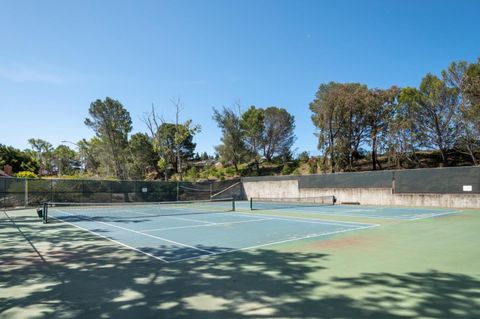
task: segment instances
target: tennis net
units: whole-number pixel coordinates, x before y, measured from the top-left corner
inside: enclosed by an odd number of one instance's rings
[[[250,198],[250,210],[259,210],[282,209],[294,208],[301,207],[314,207],[328,205],[334,205],[336,201],[335,196],[319,196],[315,197],[307,197],[285,198]]]
[[[193,201],[152,202],[107,203],[78,203],[48,202],[43,204],[43,217],[45,222],[49,222],[52,218],[63,220],[84,220],[113,221],[119,219],[138,219],[165,216],[203,214],[235,211],[235,202],[233,198]]]

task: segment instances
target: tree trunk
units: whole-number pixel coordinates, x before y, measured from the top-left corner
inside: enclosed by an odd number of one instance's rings
[[[256,169],[257,173],[259,174],[260,172],[259,161],[255,158],[254,162]]]
[[[446,152],[443,148],[440,148],[440,149],[442,160],[443,165],[447,167],[448,165],[447,157]]]
[[[467,149],[472,160],[474,166],[477,166],[478,164],[474,153],[473,150],[471,143],[467,142]]]
[[[372,141],[372,169],[375,170],[376,170],[377,166],[377,151],[376,153],[377,135],[376,130],[372,130],[372,137],[371,135]]]

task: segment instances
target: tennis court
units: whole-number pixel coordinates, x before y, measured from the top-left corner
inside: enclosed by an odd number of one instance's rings
[[[443,208],[415,207],[392,207],[357,205],[333,205],[332,200],[332,196],[319,196],[321,197],[289,198],[280,199],[276,198],[252,198],[248,206],[244,202],[238,205],[244,209],[250,209],[256,211],[269,211],[284,210],[300,212],[303,214],[309,214],[313,217],[320,215],[328,215],[349,217],[400,220],[413,220],[433,217],[451,214],[457,212],[456,210]]]
[[[167,263],[182,261],[243,250],[326,236],[379,226],[378,224],[353,221],[340,221],[329,219],[322,219],[322,215],[328,216],[332,215],[386,219],[411,220],[455,213],[448,210],[432,209],[361,207],[333,205],[333,201],[325,203],[325,198],[316,198],[311,201],[302,200],[266,200],[268,199],[236,202],[232,199],[184,202],[100,204],[87,204],[51,203],[46,207],[48,221],[67,223],[78,228]],[[295,217],[295,212],[301,212],[301,217]]]
[[[374,227],[377,225],[354,222],[340,222],[324,220],[273,216],[233,211],[233,202],[229,199],[220,201],[209,201],[177,203],[111,204],[66,204],[60,203],[50,204],[48,211],[48,220],[67,223],[84,230],[167,263],[187,260],[252,248],[256,248],[293,241]],[[246,206],[246,202],[240,202],[235,205]]]

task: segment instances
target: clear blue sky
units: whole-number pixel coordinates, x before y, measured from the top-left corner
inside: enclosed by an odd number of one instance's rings
[[[427,72],[438,73],[453,60],[475,61],[480,54],[480,1],[411,0],[407,1],[265,1],[207,1],[26,1],[2,1],[0,13],[0,143],[25,148],[29,137],[43,138],[57,145],[63,140],[77,141],[94,135],[83,123],[90,103],[96,99],[108,96],[120,100],[130,112],[134,123],[134,132],[146,130],[140,117],[154,102],[167,120],[175,118],[170,99],[180,96],[184,103],[183,119],[191,118],[202,127],[202,132],[195,138],[199,151],[213,152],[213,146],[220,143],[220,131],[212,120],[212,107],[231,106],[238,100],[245,110],[249,105],[284,107],[295,115],[297,140],[295,148],[316,153],[316,140],[308,106],[320,84],[331,81],[364,83],[371,87],[416,86]]]

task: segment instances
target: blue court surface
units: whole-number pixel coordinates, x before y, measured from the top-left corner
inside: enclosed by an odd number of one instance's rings
[[[366,218],[404,220],[414,220],[439,216],[455,213],[458,212],[451,209],[437,208],[396,207],[363,206],[357,205],[338,205],[298,206],[294,205],[290,206],[286,202],[283,208],[281,203],[273,205],[269,203],[261,203],[261,202],[256,205],[260,208],[254,211],[260,212],[263,211],[279,211],[300,212],[304,215],[312,214],[312,216],[327,215]],[[236,206],[242,210],[250,210],[250,204],[246,202],[239,202]],[[272,209],[269,209],[270,206],[276,206]]]
[[[176,262],[242,250],[262,247],[357,230],[380,226],[372,223],[366,223],[325,220],[320,219],[322,214],[330,215],[407,220],[432,217],[453,213],[452,211],[437,209],[387,208],[352,206],[288,207],[289,216],[282,216],[280,208],[278,215],[272,215],[272,211],[266,210],[249,211],[249,202],[236,202],[237,211],[227,211],[228,206],[222,207],[218,205],[209,207],[203,207],[175,205],[164,207],[125,205],[109,207],[81,207],[75,210],[59,207],[49,213],[51,218],[64,222],[167,263]],[[302,212],[302,217],[290,217],[296,211]],[[312,213],[312,219],[307,215]]]
[[[212,211],[189,209],[185,207],[178,207],[169,208],[158,215],[152,210],[150,216],[144,211],[147,207],[125,207],[121,209],[117,207],[115,211],[103,211],[89,217],[88,213],[79,215],[75,211],[58,209],[50,213],[52,218],[59,220],[97,235],[165,262],[175,262],[202,257],[221,254],[246,249],[257,248],[309,238],[324,236],[378,226],[373,224],[350,222],[342,222],[313,219],[267,216],[256,214],[236,212],[222,212],[212,209]]]

